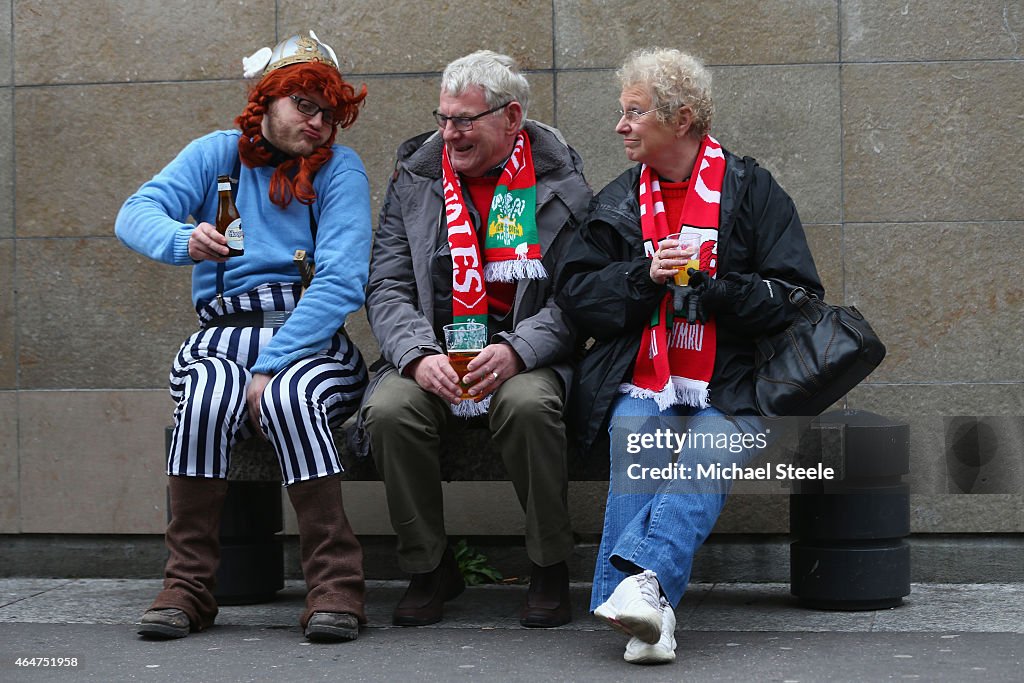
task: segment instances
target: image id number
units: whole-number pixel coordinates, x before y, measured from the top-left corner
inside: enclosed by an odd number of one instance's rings
[[[15,660],[15,665],[21,667],[77,667],[79,661],[77,657],[20,657]]]

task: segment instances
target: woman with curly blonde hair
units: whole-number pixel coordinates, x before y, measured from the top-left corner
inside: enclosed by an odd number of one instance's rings
[[[578,324],[581,336],[594,338],[576,374],[569,420],[587,453],[605,428],[610,435],[611,478],[590,606],[595,615],[630,636],[623,658],[632,663],[663,663],[675,660],[675,612],[688,582],[693,556],[715,524],[729,489],[729,480],[715,475],[751,457],[763,441],[753,394],[754,338],[784,326],[794,311],[779,280],[822,296],[822,289],[794,204],[769,173],[751,159],[734,156],[709,134],[713,112],[710,74],[697,58],[677,50],[660,48],[633,52],[618,72],[621,92],[616,132],[622,136],[626,156],[635,164],[596,195],[587,221],[578,233],[559,279],[559,305]],[[680,437],[668,445],[649,438],[666,430]]]

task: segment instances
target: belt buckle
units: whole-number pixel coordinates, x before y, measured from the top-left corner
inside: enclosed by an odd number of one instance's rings
[[[280,328],[291,315],[291,311],[265,311],[263,314],[263,319],[264,327]]]

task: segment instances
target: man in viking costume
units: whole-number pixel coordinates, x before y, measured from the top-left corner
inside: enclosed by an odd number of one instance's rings
[[[167,465],[170,517],[165,539],[169,552],[163,589],[142,619],[139,633],[148,638],[179,638],[212,625],[218,610],[213,593],[219,557],[219,520],[228,485],[231,446],[250,435],[263,436],[273,445],[298,522],[302,567],[309,591],[300,623],[307,638],[317,641],[354,640],[365,620],[362,551],[344,514],[340,486],[341,463],[330,430],[356,411],[368,378],[361,354],[343,330],[346,316],[363,306],[372,229],[367,178],[360,158],[349,148],[334,144],[338,128],[353,125],[367,90],[357,91],[342,78],[334,51],[311,33],[293,37],[242,60],[246,78],[252,79],[247,105],[235,122],[239,130],[213,132],[190,143],[178,157],[128,199],[117,217],[116,235],[132,249],[166,264],[192,266],[192,298],[201,328],[182,344],[169,375],[176,420]],[[219,197],[231,191],[241,220],[240,250],[229,252],[227,239],[215,227]],[[311,282],[292,259],[299,249],[316,265]]]

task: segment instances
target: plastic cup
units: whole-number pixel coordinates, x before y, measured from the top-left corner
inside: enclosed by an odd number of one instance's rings
[[[678,241],[678,246],[674,248],[686,251],[690,251],[690,257],[686,263],[677,269],[674,278],[675,285],[686,286],[689,280],[688,268],[692,268],[698,271],[700,267],[699,260],[699,250],[701,242],[701,236],[699,232],[685,230],[678,233],[672,233],[665,238],[668,240],[674,240]]]
[[[486,345],[487,337],[487,326],[477,322],[462,322],[447,325],[443,327],[446,349],[450,363],[460,377],[461,398],[466,399],[472,398],[468,393],[468,386],[461,380],[468,372],[467,367],[470,361],[478,355]]]

